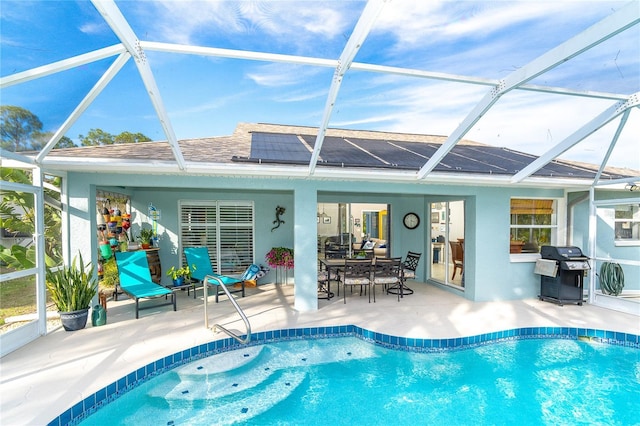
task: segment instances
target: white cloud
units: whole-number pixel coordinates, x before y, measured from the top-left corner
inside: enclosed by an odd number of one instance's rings
[[[83,33],[90,35],[95,35],[106,34],[112,32],[108,25],[104,22],[87,22],[79,27],[79,30]]]
[[[166,41],[185,44],[208,45],[207,41],[210,37],[221,36],[229,38],[251,36],[255,37],[254,43],[258,44],[271,41],[275,43],[295,46],[298,51],[308,52],[317,50],[318,46],[350,32],[359,10],[358,2],[304,2],[303,4],[285,1],[258,2],[254,1],[237,1],[207,1],[189,2],[171,1],[148,3],[144,1],[144,8],[138,7],[138,14],[147,20],[151,14],[155,23],[150,31],[155,31],[154,38]],[[155,5],[155,10],[150,14],[143,10]]]

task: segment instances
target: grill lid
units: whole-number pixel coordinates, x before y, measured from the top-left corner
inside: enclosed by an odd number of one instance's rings
[[[545,259],[558,260],[585,260],[587,259],[583,254],[580,248],[573,246],[541,246],[541,258]]]

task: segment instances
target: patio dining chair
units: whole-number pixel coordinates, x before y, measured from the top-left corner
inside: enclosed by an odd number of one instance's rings
[[[341,279],[343,287],[343,300],[346,305],[346,289],[348,285],[352,291],[354,286],[360,286],[360,295],[362,295],[363,288],[366,291],[370,286],[371,282],[372,264],[372,259],[367,260],[345,259],[345,265],[341,272]],[[371,296],[369,292],[369,303]]]
[[[207,246],[200,246],[198,247],[190,247],[184,248],[184,252],[187,264],[192,266],[191,280],[195,280],[203,285],[210,285],[215,286],[216,290],[215,297],[215,302],[218,303],[219,299],[219,295],[224,293],[220,288],[220,283],[216,280],[206,278],[212,276],[221,279],[223,284],[228,287],[232,287],[239,283],[240,288],[229,290],[231,294],[241,292],[243,297],[245,297],[245,280],[247,280],[250,273],[256,265],[251,265],[242,276],[227,276],[214,273]]]
[[[398,285],[401,283],[402,275],[401,257],[395,258],[376,258],[373,268],[373,280],[371,284],[374,302],[375,304],[376,300],[375,289],[376,285],[382,285],[385,290],[391,285]],[[400,299],[400,292],[398,292],[398,302]]]
[[[338,281],[338,291],[339,289],[339,277],[337,273],[333,270],[324,267],[320,262],[317,276],[318,282],[318,299],[325,299],[329,300],[335,295],[331,290],[331,281]]]
[[[413,294],[413,290],[405,285],[408,279],[416,279],[416,272],[421,255],[420,253],[409,251],[408,252],[402,265],[402,271],[401,280],[399,284],[390,287],[386,292],[393,294],[397,294],[401,297]]]

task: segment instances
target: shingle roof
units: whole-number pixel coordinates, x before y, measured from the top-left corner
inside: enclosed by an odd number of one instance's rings
[[[309,165],[318,128],[257,123],[239,123],[233,135],[216,137],[180,140],[179,145],[186,162],[198,163],[241,163],[295,165]],[[335,129],[327,129],[317,165],[321,167],[393,169],[398,170],[418,170],[446,140],[446,136]],[[461,140],[443,159],[433,171],[491,175],[513,175],[537,158],[533,155],[504,148],[491,146],[468,140]],[[50,154],[57,157],[108,158],[114,160],[142,160],[173,161],[174,157],[169,143],[165,141],[57,149]],[[593,179],[598,168],[589,164],[555,160],[536,172],[534,176],[580,178]],[[602,178],[613,179],[637,175],[634,171],[608,168]]]

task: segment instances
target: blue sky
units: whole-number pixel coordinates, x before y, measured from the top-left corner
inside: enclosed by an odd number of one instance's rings
[[[612,13],[628,2],[606,1],[431,1],[393,0],[386,5],[354,61],[484,78],[500,79]],[[225,135],[232,133],[238,121],[319,126],[333,74],[330,68],[165,53],[146,51],[147,57],[178,139]],[[333,59],[338,58],[365,4],[361,1],[306,1],[196,1],[116,1],[118,6],[140,40],[184,44]],[[329,127],[449,135],[489,89],[482,86],[351,70],[345,76]],[[1,1],[0,68],[3,77],[120,42],[89,1]],[[502,98],[467,135],[468,139],[540,155],[611,105],[613,101],[515,90]],[[640,90],[640,30],[637,25],[530,82],[534,84],[631,95]],[[158,141],[166,138],[131,59],[66,134],[74,140],[94,127],[115,134],[125,131],[141,132]],[[110,58],[2,90],[0,100],[3,105],[17,105],[33,111],[43,122],[46,131],[58,128],[115,59]],[[609,164],[640,169],[638,142],[640,113],[633,110]],[[566,153],[564,157],[598,164],[618,126],[617,119]]]

